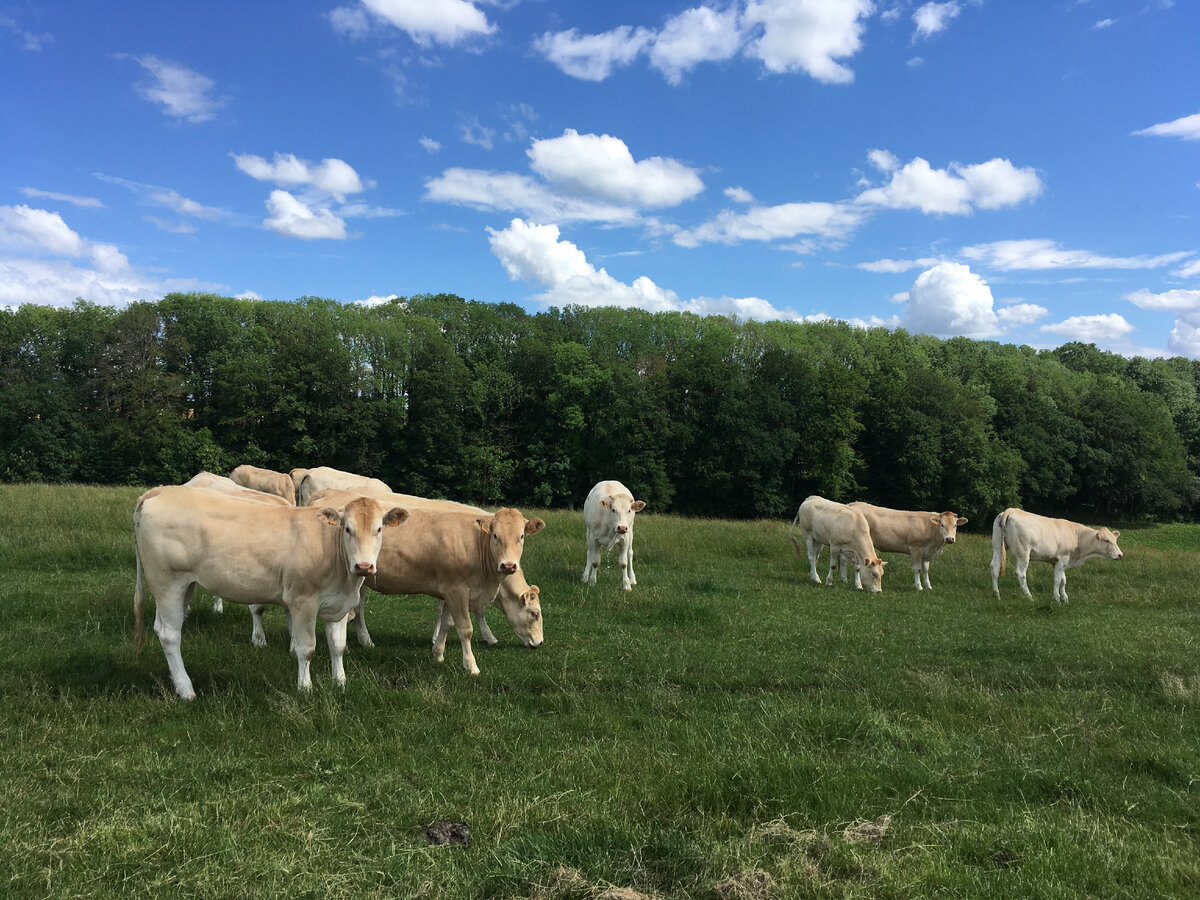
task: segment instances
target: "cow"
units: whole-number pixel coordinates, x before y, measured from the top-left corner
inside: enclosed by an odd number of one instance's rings
[[[248,465],[240,465],[231,471],[229,478],[239,485],[250,489],[279,496],[288,501],[290,505],[297,505],[295,487],[291,478],[287,475],[271,470]]]
[[[967,523],[968,519],[950,511],[940,513],[894,510],[855,500],[847,505],[863,514],[867,521],[873,545],[878,552],[906,553],[910,555],[916,590],[933,589],[928,575],[930,563],[940,555],[947,545],[955,543],[957,528]],[[841,554],[839,562],[840,577],[844,583],[847,579],[847,555]],[[856,572],[855,586],[861,589],[861,580]]]
[[[297,500],[297,505],[307,505],[299,502],[300,494],[300,487],[304,476],[310,470],[306,468],[292,468],[288,473],[293,483]]]
[[[830,545],[829,571],[824,584],[832,585],[835,562],[843,552],[853,560],[856,574],[856,587],[864,587],[871,593],[881,593],[883,571],[886,564],[876,553],[867,521],[861,512],[846,505],[814,495],[809,497],[801,504],[793,521],[790,536],[798,556],[801,552],[801,545],[794,534],[798,526],[804,539],[810,565],[810,578],[819,585],[821,581],[815,566],[823,545]]]
[[[184,484],[184,486],[211,491],[267,505],[280,506],[294,506],[287,499],[280,495],[246,487],[229,478],[202,471]],[[219,596],[214,596],[212,607],[213,613],[223,613],[223,599]],[[191,591],[189,591],[188,604],[190,608]]]
[[[618,560],[622,573],[623,590],[630,591],[637,582],[633,567],[633,527],[635,514],[645,508],[645,502],[634,498],[631,492],[618,481],[610,480],[597,483],[588,494],[584,506],[584,517],[587,533],[587,559],[581,580],[584,584],[595,585],[603,551],[610,551],[619,544]]]
[[[528,648],[539,648],[543,642],[543,620],[538,587],[527,583],[521,569],[500,580],[497,593],[489,599],[481,594],[471,596],[471,611],[478,623],[480,637],[490,646],[499,641],[486,623],[485,607],[493,601],[499,605],[515,635]],[[482,518],[493,515],[477,507],[445,500],[436,500],[394,493],[375,498],[383,502],[391,502],[410,510],[421,509],[466,512]],[[357,495],[355,491],[322,491],[312,497],[310,503],[340,508]],[[365,622],[365,595],[356,608],[354,618],[356,632],[360,645],[367,648],[374,646]],[[444,632],[453,622],[446,612],[445,600],[439,600],[433,640],[434,645],[444,644]],[[251,606],[253,625],[251,641],[256,646],[265,648],[267,641],[262,622],[263,606]]]
[[[391,493],[391,488],[380,479],[366,477],[324,466],[306,470],[301,480],[296,499],[299,506],[306,506],[310,504],[310,498],[318,492],[326,490],[355,490],[361,494],[378,495]]]
[[[1033,599],[1025,578],[1030,559],[1054,563],[1053,597],[1058,602],[1067,603],[1065,569],[1079,567],[1090,558],[1096,557],[1120,560],[1124,556],[1117,543],[1120,533],[1104,527],[1097,529],[1062,519],[1044,517],[1011,507],[998,515],[993,524],[993,555],[991,565],[992,586],[995,599],[1000,600],[998,580],[1005,570],[1006,550],[1011,550],[1016,560],[1016,577],[1026,598]]]
[[[292,626],[292,647],[298,659],[298,689],[311,688],[310,663],[316,648],[316,618],[324,619],[333,677],[338,684],[346,683],[342,657],[345,649],[347,616],[356,606],[364,577],[374,572],[385,532],[392,533],[408,518],[408,511],[367,498],[355,498],[341,513],[331,508],[278,508],[185,486],[164,486],[147,491],[138,499],[133,515],[136,567],[134,602],[136,647],[142,647],[146,587],[154,594],[156,605],[154,629],[160,640],[176,692],[184,700],[194,699],[195,692],[179,651],[187,597],[196,583],[231,601],[246,604],[267,602],[285,606]]]

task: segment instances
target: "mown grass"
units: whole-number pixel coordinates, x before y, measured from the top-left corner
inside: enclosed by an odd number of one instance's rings
[[[1200,894],[1200,613],[1194,585],[1200,527],[1170,526],[1122,531],[1123,562],[1094,561],[1068,574],[1071,604],[1053,605],[1049,565],[1030,566],[1035,603],[1024,600],[1009,574],[999,603],[990,596],[990,538],[968,533],[932,567],[934,592],[915,592],[906,560],[892,556],[882,596],[811,585],[781,522],[722,522],[640,514],[637,529],[637,589],[624,594],[615,562],[602,569],[596,588],[582,587],[583,529],[579,513],[546,511],[547,529],[527,542],[526,575],[542,587],[547,643],[538,652],[519,648],[495,609],[489,618],[502,644],[476,648],[482,676],[465,676],[453,635],[441,667],[428,657],[434,603],[425,598],[374,598],[367,603],[376,650],[351,650],[346,690],[332,688],[323,641],[319,643],[311,695],[298,695],[282,615],[267,616],[268,650],[251,648],[245,608],[214,615],[198,600],[184,629],[183,655],[200,697],[190,704],[176,700],[154,635],[139,655],[132,646],[132,489],[2,486],[7,525],[0,533],[1,693],[0,894],[7,896],[228,896],[620,898],[906,897],[1192,897]],[[418,832],[442,818],[470,823],[470,847],[428,847]]]

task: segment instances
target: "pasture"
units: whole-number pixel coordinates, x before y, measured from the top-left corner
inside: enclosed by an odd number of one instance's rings
[[[581,586],[585,533],[579,512],[539,511],[549,527],[527,541],[523,568],[541,589],[547,642],[536,652],[519,647],[495,606],[488,612],[499,646],[474,645],[482,676],[467,677],[452,633],[443,666],[429,659],[435,604],[427,598],[368,598],[367,611],[376,649],[361,651],[351,635],[345,691],[331,685],[327,649],[319,639],[311,695],[298,695],[283,614],[267,614],[268,649],[251,648],[249,610],[231,604],[218,616],[198,597],[183,631],[183,655],[199,696],[192,704],[175,699],[156,637],[136,654],[132,642],[133,553],[130,515],[138,489],[7,485],[0,490],[8,516],[0,537],[1,691],[0,892],[9,897],[255,896],[519,898],[1029,897],[1200,896],[1200,605],[1196,585],[1200,526],[1122,527],[1123,561],[1094,560],[1068,573],[1069,605],[1051,604],[1051,566],[1030,566],[1031,603],[1021,596],[1009,565],[997,603],[990,590],[990,523],[974,522],[931,568],[933,592],[915,592],[907,559],[891,554],[881,596],[811,585],[781,521],[728,522],[639,513],[636,530],[638,587],[625,594],[615,562],[605,560],[595,588]],[[471,846],[428,847],[419,831],[436,820],[466,821]]]

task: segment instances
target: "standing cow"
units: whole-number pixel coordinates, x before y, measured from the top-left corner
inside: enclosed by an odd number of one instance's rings
[[[584,516],[587,532],[587,560],[581,581],[594,586],[603,551],[610,551],[619,544],[618,559],[622,572],[623,590],[630,591],[637,582],[633,567],[633,527],[635,514],[645,508],[645,502],[635,499],[630,491],[620,482],[611,480],[597,483],[588,494],[584,506]]]
[[[868,524],[873,545],[878,552],[906,553],[910,555],[916,590],[933,589],[928,575],[930,563],[940,555],[947,545],[955,543],[957,528],[967,523],[968,519],[950,511],[940,513],[894,510],[858,501],[846,505],[862,513]],[[847,579],[846,565],[848,557],[843,554],[839,562],[840,577],[844,583]],[[856,572],[855,587],[862,588],[861,581]]]
[[[883,569],[886,564],[876,553],[867,521],[861,512],[846,505],[814,495],[807,498],[799,508],[793,522],[790,536],[798,556],[801,551],[801,545],[794,535],[798,527],[805,543],[810,564],[810,578],[817,584],[822,583],[815,566],[823,545],[830,545],[829,571],[824,583],[832,586],[834,568],[840,555],[844,553],[854,562],[856,576],[856,587],[864,587],[871,593],[882,592]]]
[[[356,606],[364,576],[374,573],[386,526],[397,526],[409,516],[404,508],[389,508],[370,498],[357,498],[343,510],[273,507],[182,485],[153,488],[138,499],[133,516],[136,565],[134,604],[136,645],[141,648],[146,586],[154,594],[156,605],[154,629],[163,648],[174,687],[181,698],[189,701],[196,696],[179,651],[187,597],[196,583],[232,602],[247,604],[267,602],[286,606],[292,628],[292,647],[298,659],[298,688],[311,687],[310,663],[315,651],[317,617],[325,620],[333,677],[338,684],[346,682],[342,659],[345,648],[347,614]]]
[[[1065,569],[1078,567],[1092,557],[1123,559],[1123,553],[1117,543],[1120,533],[1104,527],[1096,529],[1063,519],[1049,518],[1010,507],[997,516],[993,525],[993,556],[991,564],[992,585],[995,598],[1000,599],[998,578],[1005,573],[1006,549],[1012,551],[1016,560],[1016,573],[1019,584],[1026,597],[1033,599],[1025,578],[1030,559],[1054,563],[1053,597],[1060,603],[1067,602]]]
[[[229,478],[238,485],[249,489],[279,496],[288,501],[290,505],[296,506],[296,497],[295,486],[292,479],[288,475],[268,469],[247,465],[240,465],[231,471]]]

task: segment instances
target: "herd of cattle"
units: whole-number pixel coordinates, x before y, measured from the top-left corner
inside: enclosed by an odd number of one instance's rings
[[[496,602],[519,641],[531,648],[542,645],[543,625],[538,586],[527,584],[521,565],[525,536],[538,533],[546,523],[508,507],[492,513],[470,505],[395,493],[385,482],[326,467],[280,472],[240,465],[227,478],[203,471],[185,484],[155,487],[138,497],[133,516],[137,576],[134,597],[136,644],[144,642],[145,587],[155,595],[155,627],[176,692],[185,700],[196,696],[180,652],[182,626],[197,584],[214,594],[213,611],[221,612],[226,600],[251,607],[253,645],[267,646],[261,617],[268,605],[281,605],[287,614],[300,690],[311,687],[310,664],[316,648],[316,620],[323,619],[334,681],[343,685],[348,622],[353,620],[360,645],[372,647],[363,605],[368,588],[387,595],[426,594],[438,600],[432,652],[441,663],[450,626],[458,631],[464,669],[472,675],[480,672],[471,649],[472,613],[485,643],[498,642],[485,620],[485,607]],[[798,508],[790,536],[798,554],[806,548],[812,581],[822,583],[815,566],[822,547],[830,547],[828,585],[837,566],[843,581],[853,566],[855,587],[880,593],[885,565],[878,552],[909,553],[916,590],[931,589],[929,567],[968,520],[953,513],[896,511],[859,502],[843,504],[812,495]],[[1015,555],[1017,580],[1027,597],[1026,572],[1030,559],[1054,562],[1054,599],[1066,603],[1065,571],[1093,557],[1122,558],[1115,533],[1009,508],[996,517],[993,527],[992,584],[996,599],[1008,549]],[[628,591],[637,583],[633,567],[633,520],[645,505],[618,481],[602,481],[591,490],[584,504],[588,554],[581,581],[594,585],[603,553],[617,548],[623,588]]]

